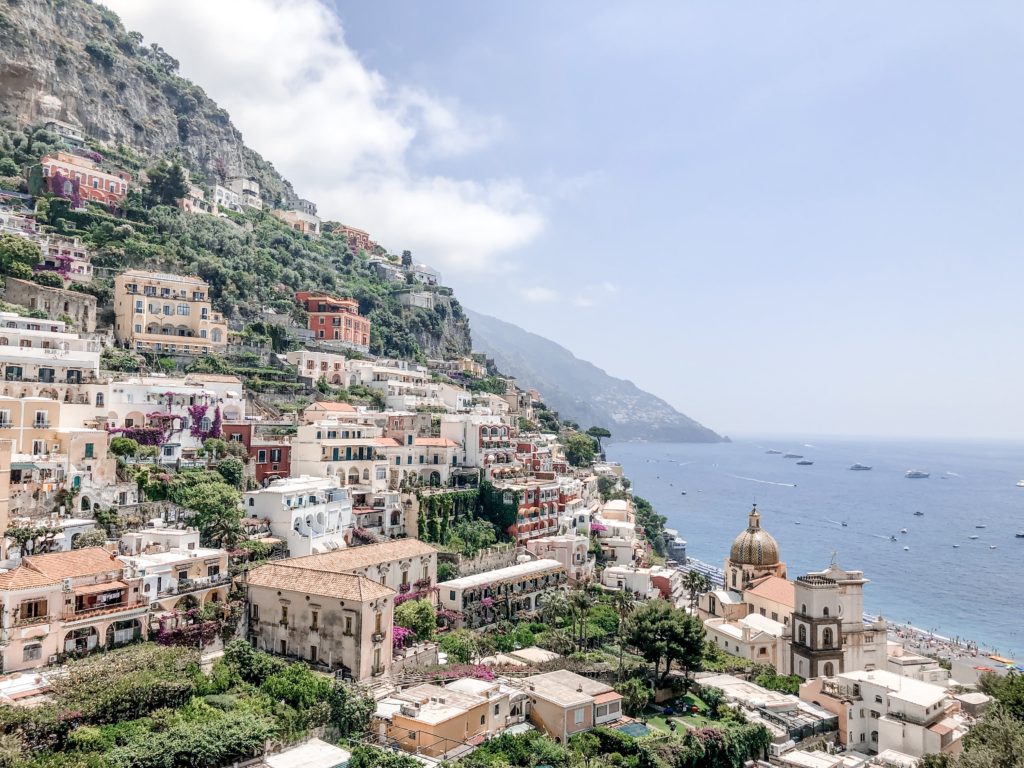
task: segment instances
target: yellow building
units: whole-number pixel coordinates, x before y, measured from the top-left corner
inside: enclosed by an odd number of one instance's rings
[[[212,310],[208,284],[197,277],[133,270],[128,270],[115,279],[114,303],[115,313],[115,333],[118,340],[137,350],[189,355],[198,355],[224,352],[227,344],[227,326],[221,314]]]

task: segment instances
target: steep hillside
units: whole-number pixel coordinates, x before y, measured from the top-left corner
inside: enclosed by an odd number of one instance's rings
[[[53,118],[81,125],[91,138],[102,143],[108,155],[120,147],[151,157],[179,155],[199,180],[209,183],[232,176],[255,176],[260,181],[265,199],[272,204],[295,199],[293,188],[260,155],[245,146],[240,132],[233,126],[228,115],[196,85],[178,76],[178,62],[157,45],[145,46],[141,35],[125,30],[116,14],[82,0],[6,0],[0,3],[0,114],[16,118],[21,124],[35,124]]]
[[[140,35],[125,30],[116,15],[85,0],[0,0],[0,185],[26,189],[25,177],[43,154],[62,148],[60,137],[43,128],[50,119],[82,126],[92,157],[108,170],[127,169],[138,179],[171,161],[190,169],[193,181],[206,189],[227,178],[251,175],[259,180],[265,208],[231,212],[227,218],[186,214],[161,203],[184,194],[158,195],[151,189],[133,189],[124,205],[124,220],[92,204],[83,212],[71,211],[65,199],[45,199],[38,219],[58,233],[79,236],[94,250],[98,277],[88,289],[109,305],[113,274],[132,267],[198,275],[210,282],[214,303],[237,328],[260,319],[261,311],[268,308],[302,317],[294,300],[296,290],[317,289],[354,297],[373,322],[371,353],[408,358],[461,356],[470,352],[468,323],[458,302],[445,287],[419,287],[434,292],[434,309],[403,306],[397,295],[410,286],[382,279],[363,253],[353,253],[332,222],[324,222],[324,235],[316,239],[293,231],[269,213],[271,208],[297,199],[291,184],[246,144],[226,113],[197,86],[177,75],[177,61],[157,46],[145,46]]]
[[[592,364],[577,358],[567,349],[547,339],[495,318],[467,310],[471,325],[474,349],[492,358],[500,371],[516,377],[522,386],[536,388],[541,391],[547,404],[558,411],[561,417],[575,421],[585,428],[594,425],[608,427],[616,440],[641,440],[667,442],[715,442],[723,439],[716,433],[677,411],[664,401],[640,389],[629,381],[612,377]]]

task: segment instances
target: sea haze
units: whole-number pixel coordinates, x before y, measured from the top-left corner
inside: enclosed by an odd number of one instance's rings
[[[1024,528],[1024,488],[1015,485],[1024,475],[1024,445],[1009,443],[954,443],[785,438],[752,440],[718,444],[612,443],[607,450],[609,459],[621,462],[636,494],[648,498],[688,543],[688,555],[721,566],[733,539],[745,527],[752,502],[762,511],[762,526],[776,537],[790,577],[827,567],[834,550],[842,567],[863,570],[871,583],[866,587],[865,610],[951,636],[970,639],[1008,655],[1024,656],[1024,615],[1019,600],[1021,566],[1024,561],[1024,540],[1013,535]],[[814,466],[796,466],[796,460],[764,453],[769,448],[802,455]],[[906,479],[903,474],[911,468],[931,472],[929,479]],[[849,471],[854,462],[873,466],[871,471]]]

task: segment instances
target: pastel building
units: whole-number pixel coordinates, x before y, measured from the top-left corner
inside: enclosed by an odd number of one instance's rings
[[[309,320],[308,329],[314,333],[316,339],[337,342],[363,352],[369,351],[371,328],[370,320],[360,315],[358,301],[350,298],[336,298],[325,294],[306,291],[296,293],[296,299],[307,312]]]
[[[303,200],[298,200],[288,209],[280,210],[276,209],[272,211],[273,215],[295,231],[313,237],[319,237],[321,233],[321,220],[316,214],[316,207],[313,203]]]
[[[219,354],[227,348],[227,326],[221,314],[212,309],[208,283],[196,277],[144,271],[132,269],[117,276],[114,289],[115,333],[117,340],[136,350],[188,355]]]
[[[590,542],[589,537],[573,533],[560,535],[546,536],[527,540],[525,544],[527,551],[540,559],[553,559],[561,563],[566,570],[569,584],[574,585],[593,580],[595,571],[595,559],[589,552]]]
[[[558,743],[565,743],[574,734],[616,721],[622,717],[622,697],[611,686],[566,670],[560,670],[522,678],[530,703],[530,719],[538,729],[544,732]]]
[[[90,159],[61,151],[45,156],[40,160],[43,176],[51,186],[53,193],[68,197],[72,197],[72,186],[77,187],[78,194],[83,201],[90,201],[105,205],[120,204],[126,197],[131,179],[131,175],[124,171],[106,172]],[[62,189],[54,189],[52,185],[63,179]]]
[[[17,567],[0,574],[0,639],[0,654],[5,672],[33,669],[58,662],[70,654],[81,655],[100,648],[110,648],[146,637],[150,602],[140,593],[141,579],[132,576],[124,564],[113,554],[96,546],[71,551],[24,557]]]
[[[458,578],[438,584],[438,602],[441,607],[457,612],[461,617],[457,620],[458,625],[473,628],[488,625],[500,620],[509,619],[519,614],[533,611],[538,608],[538,600],[544,593],[566,585],[568,581],[566,569],[559,561],[552,559],[537,559],[494,570]]]
[[[101,344],[96,340],[84,338],[68,331],[63,321],[22,317],[11,312],[0,312],[0,365],[3,373],[2,392],[10,396],[41,395],[63,400],[70,394],[78,394],[80,384],[95,382],[99,375]]]
[[[469,467],[489,468],[493,464],[512,464],[515,460],[514,430],[497,416],[489,413],[460,413],[441,415],[440,436],[452,440],[460,446],[462,453],[459,464]]]

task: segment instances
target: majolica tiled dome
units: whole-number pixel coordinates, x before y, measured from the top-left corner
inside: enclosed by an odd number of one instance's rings
[[[730,561],[736,565],[767,566],[780,563],[778,543],[768,532],[760,528],[760,515],[755,506],[750,513],[748,528],[735,538],[731,548]]]

